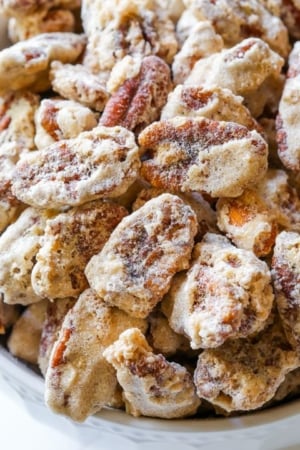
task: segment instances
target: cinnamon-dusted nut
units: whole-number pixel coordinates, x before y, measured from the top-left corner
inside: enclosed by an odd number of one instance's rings
[[[217,209],[218,225],[221,231],[225,233],[233,242],[237,246],[244,249],[253,251],[259,257],[265,256],[270,253],[275,243],[275,239],[278,232],[278,228],[275,214],[272,213],[273,208],[268,207],[263,197],[255,190],[246,189],[242,195],[236,198],[227,198],[219,199],[217,203]]]
[[[15,324],[10,335],[7,343],[9,351],[15,356],[33,364],[37,364],[40,343],[43,324],[46,316],[46,312],[48,301],[42,299],[40,302],[31,305],[27,307]]]
[[[127,210],[120,205],[101,201],[93,201],[58,215],[52,219],[48,219],[45,229],[45,233],[41,241],[41,246],[36,256],[36,262],[31,277],[32,286],[37,295],[51,299],[77,296],[88,287],[84,272],[85,267],[91,257],[101,251],[113,230],[126,214]]]
[[[8,33],[10,40],[14,43],[25,40],[42,33],[57,32],[73,32],[75,28],[75,19],[73,14],[71,11],[64,9],[53,9],[51,10],[43,9],[29,15],[26,15],[11,17],[8,22]]]
[[[167,96],[171,86],[170,70],[167,64],[161,59],[155,56],[147,56],[141,62],[140,69],[138,75],[132,78],[128,78],[124,82],[112,95],[106,105],[100,120],[100,124],[107,126],[113,126],[120,125],[132,131],[137,132],[159,118],[160,112],[167,100]]]
[[[244,126],[250,130],[255,130],[262,133],[262,130],[247,108],[243,104],[243,98],[235,95],[230,90],[217,87],[207,88],[201,86],[179,85],[169,94],[167,102],[162,111],[161,115],[161,119],[169,119],[176,116],[193,117],[204,117],[219,121],[223,121],[234,122]]]
[[[189,35],[178,52],[175,56],[172,66],[173,79],[175,84],[179,84],[183,83],[193,68],[196,62],[200,59],[221,51],[224,46],[222,38],[215,31],[211,23],[212,22],[204,21],[196,24],[189,31]]]
[[[271,50],[267,43],[257,38],[248,38],[230,49],[226,49],[218,53],[198,61],[184,84],[195,85],[202,85],[205,87],[212,87],[217,86],[230,89],[234,94],[244,96],[256,91],[270,75],[279,75],[285,61],[276,53]]]
[[[0,298],[0,335],[5,334],[10,327],[16,322],[20,314],[20,310],[18,306],[16,305],[9,305],[3,302],[2,298]]]
[[[246,38],[253,36],[257,36],[269,44],[273,50],[285,57],[287,57],[290,48],[287,29],[279,17],[274,16],[265,8],[260,0],[214,0],[213,2],[209,0],[185,0],[186,6],[190,7],[195,16],[200,20],[207,20],[212,22],[217,33],[221,35],[224,40],[226,47],[231,47]]]
[[[44,148],[61,139],[69,139],[77,137],[81,132],[90,130],[97,126],[97,122],[96,115],[88,108],[74,101],[57,98],[48,98],[42,100],[38,109],[35,115],[35,122],[36,128],[35,143],[38,149]]]
[[[195,235],[197,231],[197,221],[194,211],[178,197],[168,194],[164,194],[149,201],[142,207],[127,217],[126,216],[113,232],[101,252],[90,260],[86,268],[85,273],[92,288],[109,304],[119,307],[135,317],[146,317],[169,289],[171,280],[175,273],[188,267],[190,257]]]
[[[65,298],[61,299],[56,299],[52,302],[47,302],[47,307],[45,315],[45,319],[43,323],[39,348],[38,357],[38,365],[44,377],[46,374],[49,363],[50,356],[54,345],[58,338],[61,327],[64,319],[69,310],[74,306],[76,299],[72,298]]]
[[[176,191],[187,192],[197,191],[206,193],[213,197],[234,197],[239,195],[248,187],[252,185],[262,178],[267,168],[267,145],[263,138],[255,131],[249,131],[246,127],[230,122],[215,121],[203,118],[195,118],[175,117],[175,118],[154,123],[147,127],[139,136],[139,143],[146,152],[142,165],[141,174],[152,186]]]
[[[259,260],[252,252],[235,248],[224,236],[207,233],[201,242],[195,246],[194,255],[194,261],[190,269],[174,278],[171,289],[163,301],[163,311],[168,318],[171,328],[178,333],[184,334],[190,339],[192,348],[210,348],[217,347],[229,339],[244,338],[263,329],[270,314],[273,302],[273,296],[270,273],[265,262]]]
[[[278,149],[278,154],[285,167],[294,171],[300,171],[300,149],[299,140],[300,136],[299,127],[299,101],[300,97],[299,93],[300,81],[300,65],[299,61],[300,51],[300,42],[296,42],[290,55],[289,60],[289,68],[278,110],[278,115],[276,121]]]
[[[97,111],[102,111],[107,101],[108,97],[106,90],[98,76],[94,75],[86,68],[82,65],[78,64],[77,65],[63,64],[58,61],[54,61],[51,65],[50,78],[53,90],[58,93],[63,97],[67,99],[76,101]]]
[[[66,315],[57,341],[52,351],[46,377],[46,402],[53,411],[66,415],[77,421],[83,421],[90,415],[99,410],[113,398],[117,383],[115,372],[109,363],[103,358],[103,351],[116,340],[122,332],[131,327],[138,327],[144,332],[147,326],[145,320],[132,318],[116,308],[110,308],[89,289],[83,292],[72,309]]]
[[[31,272],[35,262],[35,257],[40,245],[41,236],[44,234],[45,219],[40,212],[31,208],[27,208],[18,218],[18,219],[5,230],[0,237],[0,291],[3,295],[4,301],[9,304],[21,304],[25,305],[37,302],[42,298],[35,294],[32,288],[31,281]]]
[[[273,276],[278,310],[281,317],[286,334],[290,343],[297,351],[300,356],[300,334],[299,330],[300,318],[300,233],[282,231],[277,237],[272,262],[272,272]]]
[[[60,208],[66,206],[76,206],[98,198],[116,197],[124,193],[137,177],[140,165],[139,150],[135,142],[134,134],[122,127],[107,127],[99,126],[90,131],[79,134],[77,138],[59,141],[44,149],[26,155],[17,163],[13,186],[13,192],[20,199],[26,203],[43,208]]]
[[[173,362],[168,362],[162,354],[154,354],[140,330],[133,328],[122,333],[117,341],[104,351],[104,356],[114,367],[117,371],[117,378],[124,391],[124,397],[127,411],[134,416],[144,415],[145,416],[165,418],[169,419],[174,418],[184,417],[195,414],[201,402],[196,394],[191,375],[183,366]]]
[[[75,62],[82,52],[85,46],[86,40],[84,36],[72,33],[58,33],[46,33],[35,36],[30,39],[19,42],[1,51],[0,52],[0,91],[15,90],[27,88],[37,91],[46,90],[50,85],[48,78],[48,74],[51,61],[56,60],[66,63]]]
[[[198,363],[194,376],[194,380],[199,397],[206,400],[228,412],[235,411],[246,411],[256,409],[262,406],[272,398],[288,373],[299,366],[299,359],[288,343],[280,324],[276,323],[263,331],[259,338],[230,340],[219,348],[206,350],[199,355]]]

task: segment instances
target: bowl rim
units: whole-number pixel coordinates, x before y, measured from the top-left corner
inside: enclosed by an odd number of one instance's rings
[[[103,422],[123,428],[141,430],[176,434],[183,433],[204,435],[231,433],[248,429],[256,429],[268,426],[274,426],[274,423],[290,419],[292,417],[300,416],[300,399],[296,399],[284,404],[277,405],[271,408],[250,413],[238,417],[218,418],[203,418],[178,419],[168,420],[155,418],[141,417],[133,417],[120,410],[109,408],[104,408],[85,422],[88,426],[91,421],[94,427],[98,422],[100,427]],[[38,401],[44,402],[44,382],[42,376],[35,372],[29,367],[21,361],[14,357],[4,348],[0,346],[0,375],[6,375],[6,379],[11,380],[11,384],[14,388],[14,382],[23,388],[23,391],[34,394],[34,398]]]

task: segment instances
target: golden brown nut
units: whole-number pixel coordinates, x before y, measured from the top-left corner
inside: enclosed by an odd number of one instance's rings
[[[183,366],[173,362],[168,362],[162,354],[155,355],[152,351],[145,338],[139,329],[133,328],[122,333],[117,341],[104,351],[104,356],[108,362],[112,364],[117,371],[117,378],[124,391],[124,397],[127,411],[134,416],[144,415],[145,416],[165,418],[169,419],[183,417],[195,414],[200,404],[200,400],[196,394],[191,375]]]
[[[46,316],[47,303],[46,299],[31,305],[27,307],[15,324],[10,335],[7,343],[9,351],[15,356],[33,364],[37,364],[40,343],[43,324]]]
[[[62,140],[42,150],[30,153],[23,157],[17,165],[13,183],[13,193],[21,200],[28,204],[43,208],[60,208],[66,206],[76,206],[99,198],[116,197],[124,193],[137,177],[140,164],[139,151],[133,134],[125,128],[119,127],[108,127],[98,126],[91,131],[81,133],[75,139]]]
[[[231,47],[246,38],[253,36],[258,36],[263,40],[268,43],[273,50],[285,57],[287,57],[290,48],[287,29],[279,17],[274,16],[265,8],[260,0],[249,0],[245,1],[235,0],[214,0],[213,2],[209,0],[186,0],[185,3],[192,11],[199,20],[208,20],[212,22],[217,33],[221,35],[227,47]]]
[[[36,133],[35,138],[35,143],[38,149],[44,148],[62,139],[69,139],[77,137],[81,132],[90,130],[97,126],[97,122],[96,115],[88,108],[74,101],[57,98],[48,98],[42,100],[35,116]]]
[[[127,78],[117,89],[112,95],[105,106],[103,113],[100,119],[100,124],[106,126],[114,126],[119,125],[135,132],[139,132],[148,125],[159,118],[161,110],[167,100],[167,95],[171,88],[171,83],[170,70],[167,64],[161,59],[155,56],[147,56],[141,62],[139,71],[136,76]]]
[[[56,299],[55,301],[47,303],[47,308],[45,314],[45,319],[43,323],[39,348],[38,357],[38,365],[44,377],[46,374],[49,363],[50,356],[54,345],[58,338],[61,327],[64,319],[69,310],[74,306],[76,300],[73,298],[66,298],[62,299]]]
[[[96,110],[97,111],[102,111],[108,99],[108,95],[99,77],[93,74],[86,68],[82,65],[78,64],[77,65],[63,64],[58,61],[54,61],[51,65],[50,78],[53,90],[58,93],[63,97],[80,103],[83,105]]]
[[[0,335],[6,333],[7,329],[9,329],[17,320],[20,314],[20,311],[18,306],[5,304],[2,299],[1,297],[0,299]]]
[[[297,351],[300,356],[300,334],[299,330],[300,318],[300,233],[288,232],[284,231],[277,236],[272,263],[272,271],[278,311],[282,320],[284,329],[288,339],[291,344]]]
[[[114,231],[101,252],[90,260],[86,268],[85,273],[90,285],[105,302],[118,307],[136,317],[146,317],[169,289],[171,280],[175,273],[188,267],[190,257],[197,228],[197,221],[194,211],[178,197],[168,194],[164,194],[149,201],[142,207],[123,220]]]
[[[272,212],[273,208],[268,207],[263,197],[254,189],[250,190],[248,189],[240,196],[233,199],[229,198],[225,198],[218,200],[217,205],[218,226],[235,245],[240,248],[253,251],[259,257],[268,255],[271,251],[275,243],[275,239],[278,232],[277,222]]]
[[[300,42],[296,42],[289,57],[289,68],[282,95],[279,105],[278,114],[276,121],[278,149],[278,154],[285,167],[297,172],[300,170],[300,149],[299,140],[300,136],[299,129],[299,107],[300,67],[299,59],[300,53]]]
[[[205,350],[199,357],[194,379],[199,397],[207,400],[216,406],[228,412],[235,411],[246,411],[256,409],[262,406],[274,396],[278,388],[289,372],[299,367],[299,359],[288,343],[280,324],[275,323],[262,333],[258,339],[240,339],[229,341],[217,349]]]
[[[48,219],[45,229],[45,233],[40,243],[41,246],[36,256],[36,263],[33,269],[31,277],[32,287],[37,295],[51,299],[77,296],[89,286],[84,274],[84,270],[91,257],[101,251],[113,230],[127,213],[126,209],[119,205],[100,201],[93,201],[58,215],[52,219]]]
[[[243,104],[243,97],[235,96],[230,90],[217,87],[211,88],[205,88],[201,86],[179,85],[168,95],[168,100],[161,113],[161,119],[169,119],[177,116],[192,117],[190,118],[203,117],[218,121],[234,122],[244,126],[250,130],[254,129],[262,134],[262,130],[247,108]]]
[[[257,38],[248,38],[235,46],[200,60],[196,63],[190,75],[184,84],[193,85],[202,85],[205,87],[212,87],[216,86],[229,89],[236,95],[244,96],[249,95],[257,90],[270,75],[278,76],[285,61],[279,55],[271,50],[267,43]]]
[[[110,401],[115,391],[117,382],[114,369],[106,361],[103,356],[103,351],[116,340],[122,332],[131,327],[137,327],[146,330],[146,321],[139,319],[134,319],[116,308],[110,308],[90,290],[86,290],[79,298],[75,305],[66,315],[57,341],[52,351],[46,377],[46,403],[54,411],[68,416],[77,421],[84,421],[88,415],[92,414],[99,410]]]
[[[179,84],[183,83],[193,68],[196,62],[200,59],[221,51],[224,46],[222,38],[215,31],[212,25],[209,21],[204,21],[196,24],[189,29],[189,34],[187,38],[183,43],[182,47],[175,56],[172,66],[173,79],[175,84]]]
[[[14,43],[25,40],[42,33],[57,32],[73,32],[75,29],[75,19],[73,14],[71,11],[64,9],[53,9],[51,10],[43,9],[28,15],[26,15],[11,17],[8,22],[8,33],[10,40]]]
[[[273,297],[270,272],[265,262],[261,261],[251,252],[235,248],[224,236],[207,233],[201,242],[195,246],[193,257],[194,261],[190,269],[174,278],[171,289],[164,299],[162,307],[164,313],[168,318],[171,328],[178,333],[184,334],[190,339],[192,348],[211,348],[219,346],[229,339],[245,338],[263,329],[270,314],[273,302]]]
[[[82,52],[85,46],[86,41],[84,36],[71,33],[58,33],[44,33],[27,40],[19,42],[1,51],[0,52],[0,91],[15,90],[29,88],[37,92],[45,90],[50,86],[48,75],[51,61],[56,60],[66,63],[75,62]]]
[[[20,304],[25,305],[37,302],[42,298],[35,294],[32,288],[31,281],[31,272],[35,262],[35,257],[40,247],[41,236],[43,235],[45,226],[45,219],[38,210],[31,208],[27,208],[19,217],[19,218],[4,231],[0,237],[0,291],[6,304]]]
[[[141,174],[152,186],[182,192],[190,192],[194,191],[206,193],[213,197],[234,197],[239,195],[248,187],[252,185],[262,178],[267,168],[267,145],[261,136],[255,131],[249,131],[243,126],[230,122],[215,121],[203,118],[195,118],[175,117],[175,118],[154,123],[146,128],[139,136],[139,143],[146,152],[142,166]]]

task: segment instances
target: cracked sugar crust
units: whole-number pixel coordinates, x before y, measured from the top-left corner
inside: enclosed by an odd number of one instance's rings
[[[154,123],[147,127],[139,136],[139,142],[145,153],[141,171],[141,175],[154,187],[180,192],[190,192],[194,191],[208,194],[212,197],[235,197],[262,178],[267,168],[267,145],[263,138],[254,130],[250,131],[245,127],[232,122],[215,121],[204,118],[195,118],[175,117],[175,118]]]
[[[57,341],[51,353],[49,365],[46,375],[46,390],[45,397],[47,405],[55,412],[66,415],[79,422],[83,421],[90,415],[98,411],[111,400],[115,392],[117,381],[114,369],[103,357],[103,351],[116,340],[122,332],[129,328],[138,327],[145,332],[147,326],[145,320],[132,318],[116,308],[110,308],[90,289],[83,292],[74,306],[66,315]]]
[[[0,237],[0,292],[3,296],[4,301],[9,304],[20,304],[25,305],[37,302],[42,298],[33,291],[31,283],[31,273],[35,262],[35,258],[40,246],[41,236],[43,235],[45,226],[45,217],[42,216],[41,212],[32,208],[26,208],[14,223],[7,227]]]
[[[86,42],[85,36],[72,33],[58,33],[46,33],[35,36],[30,39],[19,42],[5,49],[0,51],[0,91],[4,92],[10,89],[15,90],[30,88],[36,92],[46,90],[51,86],[48,78],[51,61],[58,60],[64,63],[72,63],[76,61],[84,49]]]
[[[190,73],[197,61],[202,58],[209,56],[222,50],[224,46],[223,39],[215,31],[212,24],[208,21],[202,21],[189,28],[189,34],[183,43],[182,47],[180,49],[176,54],[172,65],[172,71],[174,83],[177,85],[183,83]]]
[[[271,311],[274,297],[272,292],[270,272],[265,262],[259,260],[252,252],[235,248],[224,236],[207,233],[200,244],[196,245],[193,254],[193,262],[189,270],[175,277],[170,290],[163,301],[162,310],[168,318],[171,327],[175,332],[186,335],[190,339],[192,348],[212,348],[220,346],[228,339],[244,338],[260,331],[264,328]]]
[[[32,364],[37,364],[39,348],[43,324],[46,316],[46,312],[48,301],[46,300],[42,300],[37,303],[28,306],[16,322],[13,327],[7,343],[8,348],[11,354],[18,358],[20,358]]]
[[[198,396],[207,400],[215,406],[220,407],[227,412],[238,411],[247,411],[259,408],[274,397],[277,390],[289,372],[299,367],[299,359],[288,343],[280,324],[275,322],[257,338],[232,340],[227,342],[219,348],[206,350],[199,355],[197,367],[195,371],[194,378]]]
[[[163,60],[155,56],[149,56],[142,59],[137,76],[127,78],[112,94],[105,107],[99,123],[105,126],[114,126],[119,125],[137,133],[151,123],[159,118],[161,110],[166,103],[168,94],[171,88],[171,76],[169,67]]]
[[[299,101],[300,97],[299,93],[300,81],[300,64],[299,60],[300,52],[300,42],[296,42],[289,57],[289,67],[278,109],[278,114],[276,120],[278,151],[278,155],[285,167],[296,172],[300,170],[300,150],[299,141],[300,137],[299,128]]]
[[[219,199],[216,206],[217,210],[218,224],[219,229],[238,247],[246,250],[250,250],[254,252],[256,256],[261,257],[268,255],[271,251],[275,243],[276,236],[278,232],[278,227],[276,219],[272,209],[268,206],[263,197],[255,190],[246,189],[242,195],[236,198],[227,198]]]
[[[161,116],[161,120],[168,119],[178,116],[191,117],[191,118],[202,117],[218,121],[234,122],[244,126],[250,130],[255,130],[262,134],[262,130],[247,108],[243,104],[243,98],[239,96],[234,95],[230,90],[217,87],[209,88],[205,88],[201,86],[179,85],[169,94],[167,102],[162,111]]]
[[[13,185],[13,193],[21,200],[28,204],[43,208],[60,208],[66,206],[76,206],[99,198],[116,197],[124,193],[137,178],[140,165],[139,152],[133,133],[121,127],[108,127],[98,126],[91,131],[80,133],[75,139],[61,140],[42,150],[25,155],[17,164]]]
[[[114,0],[102,2],[83,1],[82,8],[83,27],[88,37],[88,41],[84,59],[84,64],[94,73],[109,73],[115,64],[127,55],[135,57],[142,57],[153,55],[160,57],[170,65],[178,48],[175,32],[174,25],[165,9],[161,7],[159,1],[139,0],[132,1],[126,0],[121,2]]]
[[[53,9],[51,10],[43,9],[29,15],[26,15],[11,17],[8,22],[8,35],[10,40],[14,43],[25,40],[42,33],[57,32],[74,32],[75,28],[75,17],[71,11],[64,9]]]
[[[116,226],[127,214],[127,210],[120,205],[106,202],[100,200],[88,203],[60,214],[53,218],[48,219],[45,229],[45,233],[41,241],[41,246],[36,256],[36,263],[33,269],[31,277],[32,287],[37,295],[51,299],[77,296],[89,286],[83,271],[91,257],[101,251],[105,243]]]
[[[65,298],[61,299],[55,299],[55,301],[47,302],[47,306],[45,314],[45,318],[43,322],[42,327],[41,336],[39,344],[38,361],[38,365],[44,377],[46,376],[47,369],[49,364],[50,356],[54,345],[58,338],[61,327],[64,319],[69,310],[73,307],[77,299],[71,298]]]
[[[201,85],[207,88],[215,87],[226,88],[232,91],[236,95],[244,96],[252,93],[256,91],[270,75],[279,76],[284,63],[284,59],[270,49],[267,43],[257,38],[248,38],[233,47],[199,60],[195,65],[190,75],[185,82],[186,85]]]
[[[63,97],[67,99],[75,101],[85,106],[100,112],[103,110],[108,99],[108,94],[101,80],[98,76],[91,73],[87,68],[82,65],[78,64],[73,65],[69,64],[63,64],[58,61],[53,61],[51,65],[50,77],[52,89]]]
[[[287,29],[281,19],[271,14],[264,6],[260,0],[214,0],[213,2],[209,0],[186,0],[185,5],[189,7],[198,20],[207,20],[212,23],[217,33],[221,35],[224,40],[226,47],[231,47],[246,38],[253,36],[259,37],[263,40],[276,52],[286,58],[290,50],[288,33]]]
[[[140,416],[140,415],[170,419],[184,417],[195,414],[201,402],[195,392],[195,388],[193,384],[192,378],[186,368],[174,362],[168,362],[162,354],[154,354],[151,348],[148,344],[144,336],[139,329],[133,328],[122,333],[117,341],[105,350],[104,355],[108,362],[112,364],[117,372],[117,378],[124,391],[124,396],[126,407],[126,411],[135,416]]]
[[[118,307],[136,317],[146,317],[169,289],[171,280],[175,273],[188,267],[195,236],[197,232],[197,219],[194,211],[178,197],[168,194],[164,194],[149,201],[143,206],[129,216],[124,218],[111,235],[101,252],[90,260],[86,268],[85,273],[90,285],[105,302]]]
[[[300,356],[300,334],[299,330],[300,318],[300,233],[282,231],[277,237],[272,262],[272,272],[275,290],[277,306],[283,325],[286,334],[289,341]]]
[[[63,139],[69,139],[77,137],[81,132],[91,130],[97,126],[97,116],[88,108],[74,101],[57,98],[48,98],[42,100],[38,109],[35,115],[35,123],[36,127],[35,142],[37,148],[41,149]]]

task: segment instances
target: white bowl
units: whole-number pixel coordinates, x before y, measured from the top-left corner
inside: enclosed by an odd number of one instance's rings
[[[220,450],[299,450],[300,436],[300,399],[268,410],[233,418],[203,419],[174,420],[170,421],[165,420],[142,418],[134,418],[119,410],[106,409],[94,416],[89,418],[84,424],[73,424],[75,428],[84,429],[86,433],[98,433],[102,436],[107,434],[112,448],[137,449],[154,450],[173,450],[177,448],[181,450]],[[42,378],[24,364],[14,358],[0,345],[0,377],[17,392],[30,412],[37,417],[44,415],[40,412],[47,407],[44,404],[44,383]],[[7,44],[5,21],[0,15],[0,48],[4,48]]]

